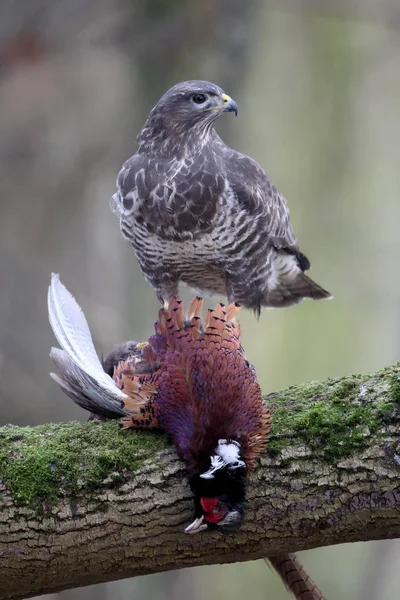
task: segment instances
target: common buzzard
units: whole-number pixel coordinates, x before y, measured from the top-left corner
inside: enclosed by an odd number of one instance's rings
[[[229,302],[237,302],[259,314],[262,307],[283,307],[298,303],[305,297],[316,299],[328,298],[330,294],[303,273],[311,266],[308,259],[301,253],[291,225],[286,200],[272,184],[264,171],[254,160],[226,146],[214,129],[215,120],[224,112],[237,112],[237,104],[217,86],[205,81],[187,81],[174,86],[164,94],[150,113],[138,137],[138,150],[123,166],[117,180],[118,190],[111,200],[112,211],[119,217],[122,234],[132,245],[145,278],[155,289],[160,300],[164,302],[177,295],[180,280],[203,293],[227,295]]]

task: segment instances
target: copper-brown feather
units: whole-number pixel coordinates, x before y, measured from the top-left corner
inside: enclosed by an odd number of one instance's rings
[[[269,558],[269,561],[281,578],[287,589],[293,593],[294,597],[298,600],[327,600],[298,559],[295,554],[287,554],[285,555],[280,555]]]

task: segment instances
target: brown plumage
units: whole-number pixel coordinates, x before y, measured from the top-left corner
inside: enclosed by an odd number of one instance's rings
[[[215,529],[222,532],[233,532],[241,526],[245,513],[247,480],[258,458],[265,448],[271,424],[270,411],[263,401],[254,369],[247,360],[240,342],[240,325],[235,319],[240,307],[233,303],[227,307],[221,304],[208,313],[204,322],[201,317],[203,300],[195,298],[185,316],[182,301],[173,298],[168,307],[160,310],[154,334],[145,345],[129,342],[120,345],[101,364],[95,352],[85,317],[72,296],[61,283],[57,275],[53,275],[48,300],[50,324],[63,350],[52,348],[51,355],[61,374],[52,376],[67,395],[84,408],[98,417],[121,418],[121,428],[162,429],[170,436],[180,457],[186,464],[194,497],[195,519],[185,530],[190,535],[209,529]],[[324,600],[293,554],[271,558],[271,563],[297,599]],[[113,380],[104,369],[113,374]]]
[[[309,261],[300,250],[292,228],[286,200],[271,183],[264,170],[252,159],[226,146],[214,129],[215,120],[224,112],[237,112],[237,104],[217,86],[205,81],[187,81],[176,85],[165,93],[150,113],[137,139],[139,145],[136,154],[125,162],[116,182],[118,189],[111,202],[111,208],[120,220],[121,232],[133,247],[144,277],[154,287],[161,301],[178,295],[180,281],[205,293],[226,295],[230,302],[237,302],[259,313],[262,307],[283,307],[298,303],[305,297],[316,299],[328,298],[330,294],[304,274],[310,267]]]

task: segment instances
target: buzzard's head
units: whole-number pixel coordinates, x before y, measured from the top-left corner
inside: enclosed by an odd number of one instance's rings
[[[204,81],[193,80],[176,84],[163,95],[150,113],[141,133],[137,136],[139,142],[161,139],[163,141],[169,137],[192,132],[196,135],[209,130],[216,119],[224,112],[234,112],[237,116],[238,108],[236,102],[223,92],[217,85]]]

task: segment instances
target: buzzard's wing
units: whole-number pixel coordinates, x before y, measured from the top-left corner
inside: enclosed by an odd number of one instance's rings
[[[275,248],[278,252],[278,256],[274,256],[272,284],[269,289],[267,305],[271,307],[278,307],[289,306],[299,302],[304,298],[322,299],[331,297],[330,293],[304,274],[311,267],[308,259],[300,250],[290,222],[289,211],[285,199],[270,182],[265,172],[251,159],[246,156],[232,152],[230,156],[231,160],[227,162],[227,176],[239,214],[248,215],[252,220],[260,239],[264,240],[263,246],[266,251]],[[259,311],[261,304],[255,303],[255,311]]]
[[[154,155],[137,154],[127,161],[120,172],[117,181],[118,191],[111,199],[111,209],[123,220],[128,221],[132,218],[138,218],[144,221],[149,232],[153,232],[164,239],[173,239],[177,241],[200,235],[212,229],[212,222],[218,210],[221,198],[225,190],[226,182],[221,172],[216,166],[215,159],[210,150],[209,156],[205,153],[192,156],[187,155],[181,160],[166,161],[157,159]]]
[[[285,199],[272,184],[266,174],[257,163],[248,157],[235,152],[227,163],[227,174],[230,186],[238,202],[240,209],[252,216],[257,217],[260,225],[271,245],[278,249],[284,249],[295,254],[299,253],[297,241],[292,228],[287,203]]]
[[[148,162],[145,155],[136,154],[125,162],[118,175],[117,182],[117,192],[111,197],[111,209],[114,213],[122,218],[139,213],[149,192],[150,182],[146,176],[148,169]]]

